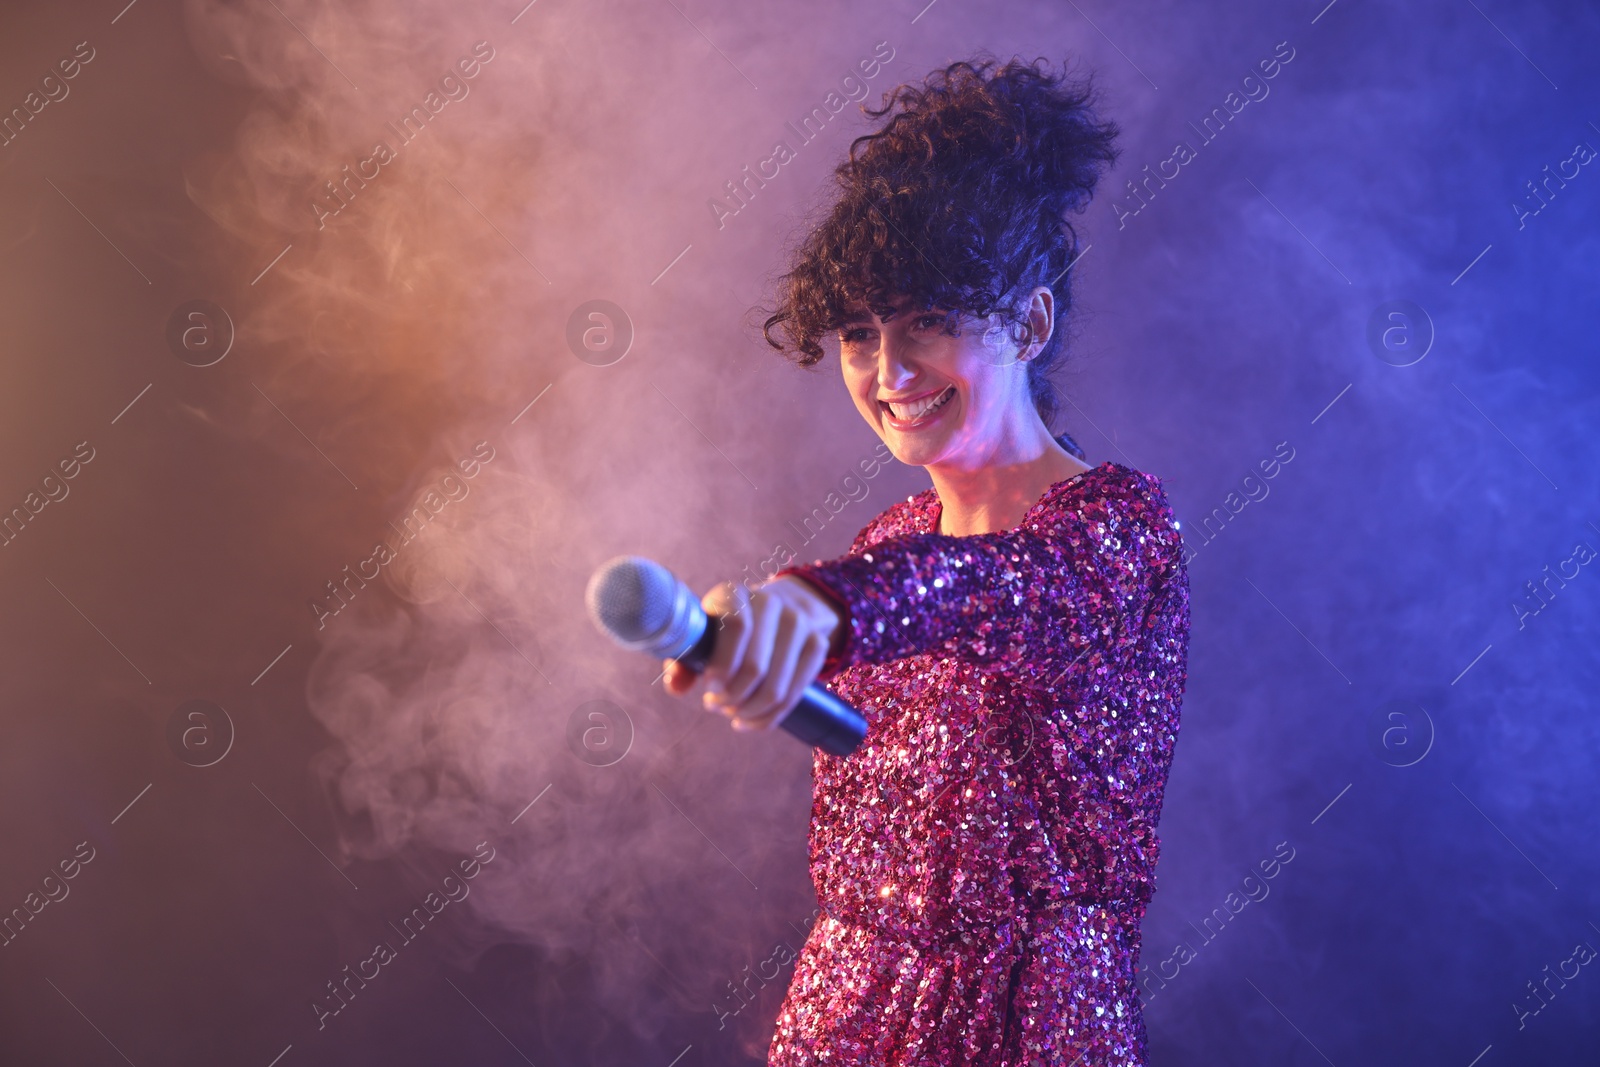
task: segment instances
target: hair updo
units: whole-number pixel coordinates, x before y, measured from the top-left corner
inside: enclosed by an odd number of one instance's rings
[[[779,286],[777,306],[762,330],[769,345],[807,367],[823,359],[820,337],[839,328],[850,311],[863,306],[882,316],[896,299],[907,296],[915,310],[938,308],[985,317],[996,312],[1022,346],[1032,339],[1023,297],[1042,284],[1054,293],[1055,330],[1028,368],[1029,395],[1047,428],[1059,413],[1056,386],[1049,376],[1064,348],[1060,325],[1072,302],[1067,270],[1079,253],[1077,235],[1067,215],[1085,209],[1103,170],[1116,161],[1118,126],[1095,115],[1092,79],[1074,83],[1034,63],[977,58],[931,72],[920,87],[905,83],[885,94],[882,108],[861,110],[874,119],[896,112],[880,129],[853,140],[848,157],[835,168],[838,193],[830,212],[806,237]],[[1084,453],[1064,433],[1056,439],[1081,459]]]

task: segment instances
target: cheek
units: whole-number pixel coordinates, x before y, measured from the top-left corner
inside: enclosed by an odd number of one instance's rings
[[[1001,418],[1010,405],[1011,380],[1009,375],[995,372],[1000,368],[986,368],[987,372],[972,374],[965,382],[968,418],[979,421],[989,421]]]
[[[870,376],[864,375],[846,365],[843,370],[843,379],[847,389],[859,409],[865,414],[870,414],[876,405],[875,401],[871,399],[870,394],[872,381]]]

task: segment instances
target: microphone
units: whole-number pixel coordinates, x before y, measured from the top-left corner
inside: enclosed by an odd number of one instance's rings
[[[586,601],[593,624],[624,648],[674,660],[699,673],[709,662],[718,630],[688,587],[659,563],[637,556],[618,556],[594,572],[586,589]],[[866,734],[866,720],[854,709],[814,682],[806,688],[799,703],[778,724],[797,738],[835,756],[849,756],[859,745]]]

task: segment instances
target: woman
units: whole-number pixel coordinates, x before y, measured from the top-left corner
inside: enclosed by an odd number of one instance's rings
[[[789,567],[753,591],[725,583],[703,600],[727,627],[704,674],[703,701],[742,729],[772,729],[816,678],[868,718],[865,742],[847,759],[815,753],[810,868],[826,916],[811,929],[778,1017],[769,1065],[1144,1065],[1146,1036],[1135,982],[1143,911],[1152,893],[1160,808],[1186,676],[1189,589],[1180,535],[1158,479],[1113,462],[1088,467],[1070,438],[1048,430],[1057,402],[1047,372],[1063,350],[1059,322],[1069,303],[1066,273],[1079,251],[1067,213],[1086,204],[1118,130],[1090,112],[1091,91],[1027,64],[958,63],[893,92],[873,118],[896,112],[879,131],[857,139],[838,170],[839,198],[796,256],[766,338],[810,366],[822,358],[821,335],[838,330],[843,376],[859,412],[901,461],[926,468],[934,485],[876,516],[841,559]],[[688,694],[696,676],[669,662],[668,688]]]

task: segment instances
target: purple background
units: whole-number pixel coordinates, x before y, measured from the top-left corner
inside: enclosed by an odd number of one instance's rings
[[[1600,163],[1572,164],[1535,215],[1527,184],[1600,143],[1600,12],[1584,4],[1043,4],[750,5],[726,2],[274,4],[112,2],[7,8],[0,37],[0,108],[16,108],[85,39],[95,54],[0,150],[0,251],[8,357],[0,368],[0,509],[63,491],[0,548],[6,741],[0,761],[0,910],[61,892],[0,946],[0,1063],[759,1064],[789,971],[731,992],[786,941],[795,948],[816,906],[804,865],[810,753],[784,736],[742,737],[651,684],[657,665],[610,648],[581,617],[582,586],[595,565],[623,551],[661,558],[698,588],[758,571],[781,541],[808,558],[837,555],[873,514],[929,482],[900,464],[852,478],[878,443],[845,396],[834,357],[803,373],[766,352],[751,324],[862,116],[846,107],[732,215],[709,205],[875,51],[894,57],[864,81],[870,97],[980,48],[1095,70],[1124,155],[1084,217],[1065,422],[1096,463],[1110,458],[1162,477],[1190,542],[1193,620],[1189,684],[1163,821],[1159,889],[1145,922],[1146,1011],[1152,1064],[1581,1064],[1600,1041],[1600,979],[1590,967],[1531,992],[1582,945],[1598,946],[1594,693],[1600,571],[1573,556],[1600,550],[1595,349]],[[333,216],[325,191],[482,40],[494,53]],[[224,306],[237,334],[225,358],[204,368],[177,359],[164,336],[175,308],[197,298]],[[627,353],[576,358],[568,320],[592,299],[619,305],[634,331]],[[495,857],[409,944],[392,927],[482,841]],[[327,983],[388,938],[397,954],[339,1013],[318,1017]],[[1196,154],[1134,214],[1127,184],[1183,140]],[[218,721],[175,743],[168,726],[191,699],[224,707],[235,735],[221,760]],[[383,537],[399,548],[379,579],[328,593]],[[1255,95],[1209,144],[1190,125],[1246,88]],[[43,478],[83,440],[95,451],[68,482]],[[94,853],[70,881],[44,881],[84,841]],[[805,542],[794,531],[819,506],[828,523]],[[1241,85],[1283,43],[1275,77]],[[461,473],[479,441],[494,459]]]

